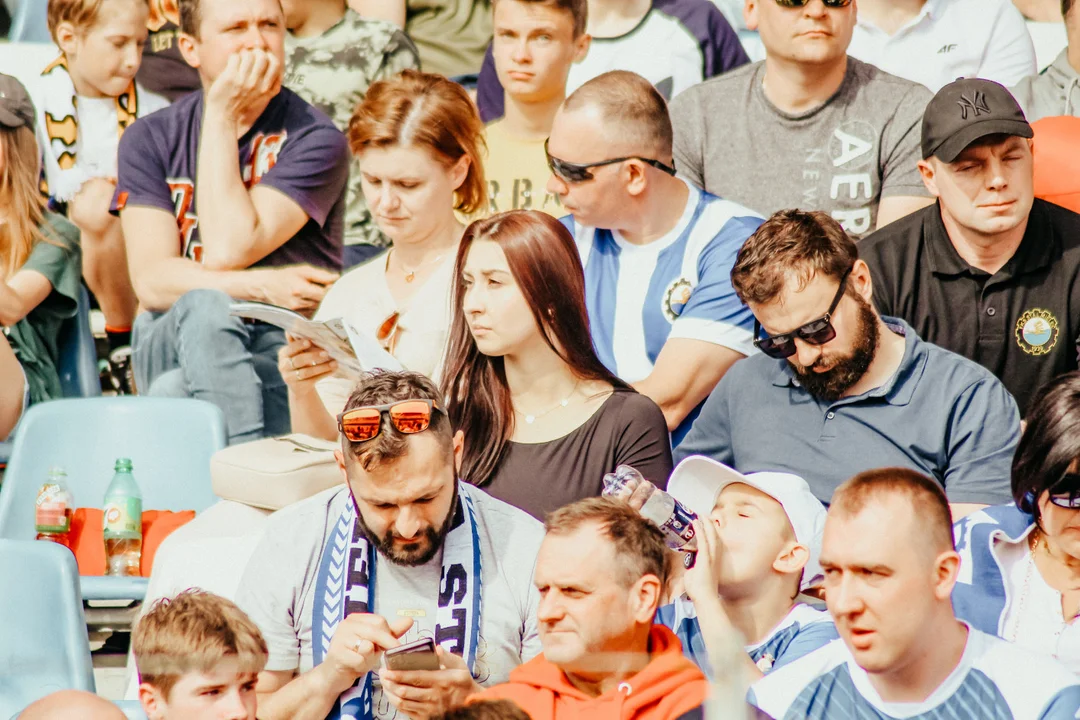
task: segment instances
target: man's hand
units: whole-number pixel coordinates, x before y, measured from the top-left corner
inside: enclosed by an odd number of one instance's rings
[[[340,277],[335,273],[308,265],[298,265],[275,268],[258,269],[251,272],[258,274],[253,278],[259,291],[259,295],[269,303],[305,314],[312,312],[318,307],[330,286]]]
[[[402,618],[391,624],[382,616],[365,613],[355,613],[346,617],[337,627],[324,662],[316,668],[328,674],[331,689],[335,697],[349,689],[358,678],[376,669],[381,661],[381,653],[400,644],[398,639],[406,633],[413,623],[412,618]]]
[[[657,490],[656,486],[647,480],[642,479],[639,483],[633,476],[625,479],[623,487],[615,494],[610,497],[625,502],[636,511],[640,511],[650,496]]]
[[[430,717],[439,715],[452,708],[463,704],[470,695],[480,692],[482,688],[475,682],[465,661],[460,657],[437,646],[437,651],[442,669],[435,671],[396,671],[385,669],[379,671],[383,693],[400,712],[416,720],[425,720]]]
[[[722,541],[717,523],[710,518],[700,518],[693,521],[697,546],[697,554],[694,566],[685,572],[683,579],[683,590],[695,604],[717,600],[722,552]]]
[[[261,49],[246,49],[230,56],[225,68],[211,85],[206,94],[206,104],[208,112],[214,111],[222,113],[230,120],[238,124],[252,108],[261,107],[279,92],[282,80],[283,68],[277,57],[271,53]]]

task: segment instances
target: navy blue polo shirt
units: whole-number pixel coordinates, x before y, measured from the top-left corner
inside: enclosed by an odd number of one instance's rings
[[[782,471],[803,476],[818,499],[828,504],[836,487],[856,474],[869,469],[898,466],[914,469],[938,480],[952,503],[1002,504],[1012,501],[1010,477],[1012,457],[1021,432],[1016,402],[997,378],[978,364],[920,339],[910,326],[898,319],[883,318],[892,330],[905,337],[905,352],[897,372],[882,386],[863,394],[828,402],[814,398],[800,386],[787,360],[776,360],[759,353],[736,363],[724,376],[705,403],[697,420],[674,454],[676,462],[689,455],[705,455],[743,472]]]

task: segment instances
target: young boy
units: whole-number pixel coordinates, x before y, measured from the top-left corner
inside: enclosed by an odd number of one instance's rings
[[[190,589],[171,599],[161,599],[137,622],[132,635],[132,647],[140,679],[139,700],[149,720],[215,720],[220,717],[256,719],[256,689],[258,673],[264,668],[268,658],[268,648],[257,626],[230,600],[205,592]]]
[[[282,0],[287,26],[285,85],[330,117],[338,128],[347,133],[352,114],[373,82],[393,77],[406,68],[420,69],[420,60],[416,46],[401,29],[389,22],[362,17],[347,6],[345,0]],[[354,161],[346,191],[344,268],[353,267],[389,247],[389,240],[379,231],[364,200],[358,168]]]
[[[698,552],[695,564],[683,577],[685,593],[658,612],[656,621],[673,629],[682,641],[685,654],[711,676],[708,654],[714,638],[725,638],[733,628],[747,641],[747,681],[753,681],[839,637],[829,615],[797,600],[800,590],[809,586],[821,574],[818,559],[826,512],[803,479],[790,474],[766,472],[743,475],[706,457],[692,456],[680,463],[669,479],[668,492],[700,517],[696,523]]]
[[[48,0],[48,27],[63,55],[44,69],[36,91],[39,143],[42,148],[48,194],[55,205],[66,205],[67,216],[81,231],[84,279],[97,299],[105,319],[115,389],[130,393],[126,372],[130,354],[130,329],[138,306],[128,271],[125,248],[119,220],[108,214],[116,184],[118,139],[135,120],[167,105],[167,100],[144,90],[134,82],[146,38],[149,9],[147,0]]]
[[[487,126],[485,136],[488,152],[486,167],[492,213],[522,208],[540,210],[558,217],[566,214],[558,197],[545,191],[549,176],[544,143],[550,132],[555,115],[566,96],[567,81],[572,64],[584,59],[591,41],[585,30],[587,19],[587,0],[495,0],[493,10],[494,26],[493,53],[497,74],[505,90],[505,116]]]

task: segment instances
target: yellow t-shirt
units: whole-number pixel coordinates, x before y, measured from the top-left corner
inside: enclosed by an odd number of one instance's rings
[[[515,209],[528,209],[541,210],[557,218],[566,214],[557,195],[547,192],[546,187],[550,174],[546,160],[543,140],[525,140],[510,135],[505,128],[505,120],[500,120],[487,125],[485,134],[488,150],[485,171],[489,189],[490,214]]]

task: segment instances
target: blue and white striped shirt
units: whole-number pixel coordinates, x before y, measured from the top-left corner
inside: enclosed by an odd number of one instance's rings
[[[922,703],[890,703],[882,700],[872,685],[867,673],[858,665],[841,639],[767,676],[751,686],[749,702],[778,720],[883,720],[902,718],[906,720],[1075,720],[1080,717],[1080,679],[1049,657],[1038,655],[976,630],[969,629],[968,642],[959,664],[937,689]]]
[[[830,614],[798,602],[762,642],[746,646],[747,652],[762,671],[767,674],[823,647],[839,637]],[[675,633],[682,644],[684,655],[696,663],[710,679],[714,677],[694,605],[685,595],[658,610],[655,622],[665,625]]]

